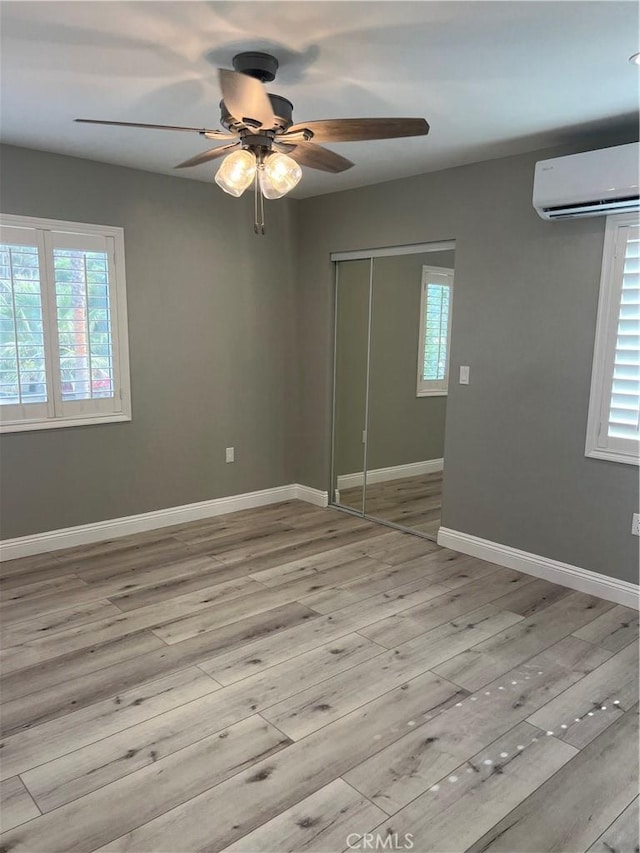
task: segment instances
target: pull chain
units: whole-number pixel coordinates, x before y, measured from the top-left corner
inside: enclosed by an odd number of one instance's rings
[[[260,235],[265,235],[264,207],[264,199],[259,184],[258,171],[261,166],[260,162],[256,171],[254,182],[254,233]]]

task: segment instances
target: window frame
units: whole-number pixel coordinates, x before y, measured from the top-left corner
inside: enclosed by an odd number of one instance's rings
[[[416,397],[447,396],[450,371],[450,355],[454,282],[454,270],[450,268],[422,265],[420,313],[418,343],[417,374]],[[426,327],[427,293],[429,283],[444,284],[450,288],[447,339],[446,366],[444,380],[424,380],[423,376]],[[446,280],[434,282],[427,279],[437,276]]]
[[[640,443],[632,439],[608,437],[608,428],[616,347],[623,281],[623,275],[628,228],[639,225],[639,213],[625,213],[606,217],[606,221],[591,379],[585,450],[586,457],[640,466]]]
[[[132,421],[124,244],[124,232],[121,227],[100,225],[10,214],[0,214],[0,227],[14,228],[34,231],[33,245],[37,245],[40,271],[40,285],[44,335],[47,402],[43,404],[25,404],[46,407],[46,412],[41,408],[35,417],[6,418],[7,413],[0,405],[0,434],[26,431]],[[114,369],[114,397],[79,401],[63,401],[60,386],[57,324],[53,262],[53,252],[56,234],[81,235],[85,238],[100,237],[105,239],[108,269],[111,339]],[[112,406],[104,407],[105,400],[114,401]],[[100,414],[100,408],[109,409]]]

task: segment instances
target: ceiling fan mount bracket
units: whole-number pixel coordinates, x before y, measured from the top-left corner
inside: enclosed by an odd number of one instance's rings
[[[275,78],[279,65],[278,60],[270,54],[259,52],[242,52],[233,57],[232,63],[235,70],[259,80],[263,83],[272,82]]]

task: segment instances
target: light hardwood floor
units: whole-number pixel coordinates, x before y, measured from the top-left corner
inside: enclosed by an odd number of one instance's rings
[[[369,516],[427,534],[435,539],[441,523],[442,493],[443,472],[437,472],[366,485],[365,513]],[[363,498],[363,487],[358,487],[340,490],[340,505],[362,512]]]
[[[432,542],[335,511],[293,502],[2,564],[2,737],[0,755],[3,830],[0,851],[42,853],[236,851],[251,853],[362,850],[558,852],[637,852],[637,614],[631,610],[438,547]]]

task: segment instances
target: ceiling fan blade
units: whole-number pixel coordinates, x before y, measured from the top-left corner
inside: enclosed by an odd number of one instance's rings
[[[224,104],[233,117],[240,120],[248,119],[258,123],[265,128],[272,128],[276,122],[271,103],[261,81],[242,73],[219,68],[219,80]]]
[[[210,149],[183,162],[173,168],[185,168],[199,165],[208,162],[224,155],[228,152],[237,147],[240,143],[238,141],[234,143]]]
[[[424,118],[354,118],[352,119],[336,119],[312,121],[291,126],[283,138],[290,134],[295,134],[307,129],[313,132],[313,140],[319,142],[363,141],[370,140],[396,138],[425,135],[429,133],[429,126]]]
[[[161,125],[115,121],[95,120],[78,118],[74,120],[75,122],[101,125],[164,130],[192,132],[199,133],[213,139],[228,139],[233,138],[233,134],[223,131],[192,127]]]
[[[289,156],[301,165],[323,171],[334,173],[343,172],[354,166],[353,162],[330,150],[322,147],[312,142],[297,142],[294,145],[276,143],[273,147]]]

